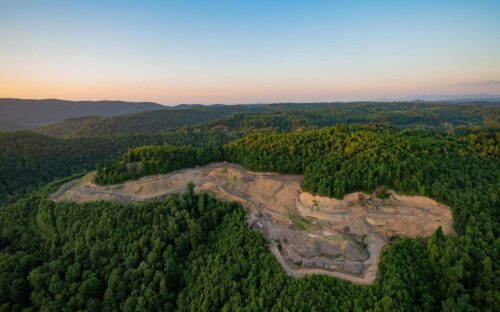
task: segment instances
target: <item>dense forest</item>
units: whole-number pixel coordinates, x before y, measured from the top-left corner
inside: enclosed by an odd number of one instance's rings
[[[125,153],[122,160],[114,161],[103,167],[98,167],[93,181],[99,184],[113,184],[134,179],[143,176],[162,173],[167,173],[176,170],[193,167],[223,160],[222,148],[212,147],[199,148],[184,146],[160,145],[162,146],[144,146],[132,149]]]
[[[229,141],[242,135],[240,132],[217,129],[180,128],[152,134],[138,134],[107,136],[91,138],[54,138],[28,132],[14,132],[0,133],[0,201],[8,201],[17,195],[22,195],[58,177],[62,177],[86,170],[93,170],[98,165],[102,165],[126,152],[130,148],[146,145],[170,144],[177,146],[192,146],[197,147],[220,146]]]
[[[60,122],[67,118],[72,118],[88,116],[115,116],[151,110],[159,110],[165,107],[157,103],[145,102],[103,101],[73,101],[54,99],[43,99],[39,100],[31,99],[0,98],[0,131],[11,130],[20,130],[34,128],[43,125]]]
[[[60,138],[25,132],[0,133],[0,311],[116,311],[468,311],[497,311],[500,304],[500,188],[500,134],[498,130],[499,108],[485,106],[458,106],[454,110],[445,105],[423,104],[392,104],[367,106],[365,102],[351,106],[296,106],[294,111],[284,104],[277,104],[271,111],[255,106],[250,113],[237,112],[221,119],[197,125],[150,133]],[[446,236],[439,230],[426,239],[396,238],[385,248],[380,259],[378,276],[375,284],[362,286],[326,276],[310,276],[298,279],[289,277],[270,253],[262,235],[246,226],[244,209],[238,205],[218,201],[205,194],[195,195],[191,184],[185,193],[150,202],[122,205],[105,202],[83,204],[55,203],[49,197],[60,185],[89,170],[98,169],[99,183],[113,183],[150,174],[163,173],[222,159],[232,161],[254,170],[304,174],[303,189],[322,195],[340,197],[349,192],[361,190],[371,192],[380,185],[405,193],[425,195],[452,206],[457,236]],[[367,122],[370,126],[343,125]]]
[[[249,130],[270,128],[276,130],[288,131],[321,127],[328,127],[338,123],[347,124],[383,124],[401,127],[424,126],[442,127],[464,125],[498,125],[500,118],[498,103],[466,103],[462,105],[453,103],[421,103],[417,102],[387,103],[359,102],[361,103],[321,103],[254,105],[179,106],[158,111],[150,111],[114,117],[92,117],[67,119],[63,122],[49,125],[35,129],[35,131],[49,136],[80,137],[92,137],[106,135],[135,133],[140,132],[154,132],[189,125],[198,125],[205,122],[212,126],[221,126],[248,131]]]
[[[40,192],[10,206],[3,208],[0,220],[2,225],[0,263],[0,311],[19,311],[24,308],[49,311],[78,310],[134,311],[139,310],[151,311],[156,310],[173,311],[176,305],[177,294],[183,285],[181,274],[190,253],[204,243],[209,232],[220,224],[223,216],[237,209],[234,204],[222,203],[203,195],[194,195],[191,187],[186,194],[154,202],[124,206],[104,202],[81,205],[66,203],[55,204],[44,196],[48,195]]]
[[[484,212],[467,226],[467,235],[447,238],[439,231],[426,240],[396,239],[383,253],[379,266],[379,278],[373,285],[361,286],[326,276],[311,276],[299,279],[288,277],[266,248],[266,243],[261,234],[248,228],[244,222],[244,211],[240,206],[220,202],[205,195],[194,195],[190,186],[185,194],[147,203],[123,205],[101,202],[85,204],[54,203],[46,197],[60,181],[1,209],[0,294],[0,311],[42,310],[129,311],[143,310],[174,311],[312,311],[495,311],[498,303],[498,284],[497,251],[491,249],[495,240],[492,226]],[[478,264],[469,256],[477,252],[485,257]],[[467,266],[477,264],[480,274],[469,271]],[[470,292],[470,283],[477,287]]]
[[[500,175],[500,149],[498,132],[488,131],[461,137],[440,136],[425,131],[397,131],[381,127],[337,127],[331,129],[283,134],[268,133],[251,135],[229,143],[225,148],[226,158],[252,169],[289,173],[304,173],[303,188],[314,193],[342,198],[348,192],[362,190],[371,192],[378,186],[384,185],[399,192],[425,195],[450,205],[453,210],[455,228],[461,235],[457,238],[446,238],[454,247],[453,252],[460,256],[447,260],[449,266],[459,270],[443,278],[452,278],[457,288],[452,298],[463,296],[474,306],[489,306],[500,299],[499,288],[489,289],[482,284],[484,280],[500,279],[498,236],[500,232],[500,191],[499,187]],[[437,248],[433,251],[436,258],[448,257],[449,250]]]
[[[328,127],[338,124],[360,124],[387,125],[399,127],[405,127],[426,126],[444,128],[449,126],[474,125],[481,125],[496,126],[500,121],[500,114],[498,108],[489,105],[481,106],[467,106],[426,104],[420,103],[392,103],[388,104],[366,103],[359,103],[347,105],[340,104],[299,110],[254,114],[238,114],[215,121],[210,124],[245,130],[260,129],[270,129],[282,131],[301,130],[316,128]]]
[[[425,195],[444,202],[455,208],[455,220],[460,229],[468,218],[481,212],[486,212],[497,217],[500,200],[498,185],[500,178],[500,145],[498,131],[485,131],[463,137],[443,135],[439,136],[432,132],[415,130],[399,131],[384,127],[338,126],[329,129],[281,134],[277,133],[257,133],[231,142],[225,146],[225,156],[227,160],[241,164],[250,169],[283,173],[304,174],[303,188],[311,192],[332,197],[341,198],[347,193],[360,190],[372,193],[377,186],[387,186],[400,192]]]
[[[423,263],[436,271],[429,275],[429,282],[423,286],[432,306],[439,302],[452,310],[461,305],[479,306],[492,309],[492,303],[499,301],[498,290],[489,289],[489,283],[498,278],[498,256],[499,212],[498,208],[500,193],[498,186],[500,179],[500,149],[498,131],[485,129],[470,132],[465,135],[450,135],[427,130],[399,130],[382,126],[338,126],[328,129],[288,133],[258,132],[230,142],[224,146],[224,158],[254,170],[286,173],[305,174],[303,188],[314,193],[341,198],[347,193],[360,190],[371,192],[380,185],[405,193],[425,195],[450,205],[453,209],[456,230],[460,233],[459,237],[445,237],[439,233],[426,242],[426,248],[409,240],[401,240],[403,245],[413,253],[410,257],[421,258],[420,254],[439,263]],[[118,177],[121,169],[141,161],[158,164],[148,166],[147,174],[168,172],[175,168],[160,166],[176,159],[176,149],[168,147],[148,147],[132,150],[110,166],[100,170],[107,175]],[[198,296],[190,297],[190,292],[181,294],[180,301],[201,303]],[[215,278],[212,269],[203,274],[196,272],[190,278],[197,280],[206,275],[206,279]],[[444,286],[450,283],[456,286],[452,292]],[[213,301],[210,305],[217,305],[218,299],[207,293]],[[192,150],[194,164],[202,164],[196,161],[196,152]],[[435,290],[433,283],[437,283],[441,289]],[[456,303],[455,298],[462,298]],[[399,253],[397,247],[394,252]]]
[[[34,129],[34,131],[42,134],[59,137],[89,137],[146,132],[151,133],[164,130],[187,126],[200,124],[206,122],[218,120],[222,118],[236,114],[251,113],[261,113],[281,111],[288,111],[294,109],[316,107],[325,107],[327,104],[285,104],[269,105],[257,104],[255,105],[212,105],[208,106],[198,105],[181,105],[173,107],[167,107],[161,110],[139,112],[139,113],[110,117],[100,117],[92,116],[84,118],[69,118],[62,122],[48,125]]]
[[[198,109],[162,109],[164,110],[149,111],[113,117],[93,117],[73,119],[68,119],[62,122],[49,125],[35,129],[36,132],[47,135],[61,137],[92,137],[106,135],[135,133],[140,132],[154,132],[162,130],[177,128],[183,126],[197,124],[225,117],[231,114],[231,110],[226,111],[222,110]]]

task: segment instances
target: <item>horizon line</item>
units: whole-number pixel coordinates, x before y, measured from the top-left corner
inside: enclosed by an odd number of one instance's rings
[[[490,100],[500,100],[500,94],[484,93],[479,93],[475,94],[438,94],[416,95],[405,96],[396,98],[385,98],[365,99],[342,101],[343,100],[320,101],[286,101],[254,102],[238,103],[236,102],[227,104],[221,103],[208,103],[204,104],[200,103],[182,103],[164,104],[156,101],[138,100],[108,99],[90,100],[55,98],[32,98],[10,97],[0,97],[0,100],[21,100],[44,101],[48,101],[52,100],[57,101],[80,102],[112,102],[143,103],[150,103],[168,107],[172,107],[184,105],[198,105],[205,106],[222,105],[226,106],[245,105],[268,105],[291,104],[315,104],[338,103],[349,103],[370,102],[374,103],[393,102],[445,102],[465,100],[475,101]],[[447,99],[423,99],[426,97],[450,97]]]

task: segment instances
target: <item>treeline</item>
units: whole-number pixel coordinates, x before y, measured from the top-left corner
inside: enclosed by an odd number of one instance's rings
[[[221,146],[233,139],[242,136],[241,132],[222,129],[203,129],[186,127],[152,134],[143,134],[108,136],[88,138],[69,138],[63,139],[50,137],[29,132],[0,133],[0,202],[13,201],[15,196],[20,196],[36,189],[58,177],[63,177],[86,170],[92,170],[96,167],[119,157],[128,150],[137,146],[169,144],[179,146],[191,146],[203,148],[211,146]]]
[[[223,160],[222,148],[213,147],[197,148],[185,146],[178,147],[169,145],[162,145],[160,146],[145,146],[129,150],[120,160],[111,162],[103,167],[98,167],[96,174],[94,178],[94,182],[100,184],[113,184],[137,178],[148,175],[166,173],[177,170],[206,164],[212,162]]]
[[[300,103],[292,104],[226,106],[196,107],[192,109],[176,108],[183,113],[169,115],[168,120],[176,119],[175,126],[196,121],[194,117],[190,119],[188,112],[194,110],[209,114],[211,118],[228,117],[218,121],[212,121],[206,124],[163,131],[138,133],[142,131],[156,131],[165,127],[142,129],[144,123],[150,123],[153,117],[141,114],[112,118],[119,126],[120,131],[106,130],[71,138],[58,139],[28,132],[0,133],[0,201],[8,200],[17,194],[21,195],[37,188],[57,177],[62,177],[84,170],[90,170],[120,156],[130,148],[146,145],[170,144],[177,146],[187,145],[196,147],[219,146],[253,131],[267,130],[290,131],[332,126],[337,123],[354,123],[387,124],[405,127],[413,125],[439,127],[431,129],[448,132],[471,131],[467,124],[489,125],[497,129],[500,122],[500,108],[494,104],[474,105],[450,105],[422,103]],[[94,136],[98,134],[120,133],[121,131],[130,132],[126,135],[114,135]],[[74,132],[74,125],[69,123],[67,131]],[[72,136],[62,129],[60,134]],[[450,127],[446,125],[463,125],[460,127]],[[80,118],[74,121],[81,123]]]
[[[76,137],[90,137],[138,133],[153,133],[186,126],[198,125],[207,122],[221,119],[236,114],[255,114],[282,111],[313,109],[324,107],[332,106],[331,103],[286,103],[282,104],[275,104],[269,105],[265,104],[235,105],[181,105],[169,108],[165,108],[161,110],[149,111],[112,117],[88,117],[67,119],[60,123],[52,124],[34,129],[34,131],[44,134],[53,136]]]
[[[78,137],[91,137],[121,134],[129,134],[145,132],[150,133],[192,125],[223,118],[233,113],[231,109],[226,110],[194,107],[195,108],[177,109],[165,109],[111,117],[92,117],[68,119],[62,122],[49,125],[34,129],[36,132],[51,136]]]
[[[314,193],[341,198],[347,193],[358,191],[372,192],[378,186],[385,185],[400,192],[425,195],[446,203],[456,208],[455,215],[457,223],[461,229],[469,217],[482,211],[496,216],[500,196],[497,183],[500,177],[500,165],[498,160],[500,155],[498,136],[493,132],[483,133],[479,135],[471,134],[466,137],[459,137],[433,134],[425,131],[399,131],[384,127],[346,127],[338,126],[334,128],[321,130],[280,134],[276,133],[256,133],[228,143],[225,147],[225,156],[227,160],[241,164],[253,170],[278,172],[283,173],[304,174],[303,188]]]
[[[458,104],[454,103],[406,102],[356,102],[354,103],[294,103],[243,105],[219,105],[205,106],[199,105],[185,106],[113,117],[91,117],[68,119],[63,122],[41,127],[34,130],[40,133],[53,136],[76,137],[93,137],[106,135],[127,134],[146,132],[152,133],[189,125],[218,125],[246,131],[258,129],[272,128],[283,131],[306,129],[317,127],[329,127],[338,123],[347,124],[381,124],[401,127],[430,126],[434,127],[465,126],[497,126],[500,122],[500,110],[499,103],[477,102]]]
[[[247,132],[258,130],[290,131],[295,130],[308,130],[333,126],[337,124],[361,124],[394,126],[399,128],[422,127],[429,127],[437,131],[452,131],[457,127],[463,126],[469,128],[474,125],[481,126],[497,127],[500,122],[500,108],[494,104],[470,106],[466,105],[452,105],[421,103],[373,103],[336,103],[328,105],[308,106],[291,110],[273,112],[247,113],[236,114],[219,120],[208,122],[209,126],[225,127],[232,129],[239,129]]]

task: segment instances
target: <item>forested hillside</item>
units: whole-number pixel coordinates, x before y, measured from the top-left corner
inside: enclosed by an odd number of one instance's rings
[[[33,187],[49,181],[53,178],[67,175],[81,170],[94,169],[97,164],[103,165],[109,160],[122,154],[129,148],[138,146],[159,144],[220,146],[231,139],[253,131],[270,130],[286,131],[328,126],[341,122],[348,123],[388,123],[402,126],[416,124],[421,125],[440,126],[445,120],[451,124],[461,125],[470,123],[474,124],[498,119],[500,109],[490,106],[477,107],[412,103],[393,103],[389,104],[361,103],[354,104],[334,103],[300,104],[289,104],[234,106],[182,106],[169,110],[149,112],[110,118],[96,117],[75,119],[62,124],[62,129],[56,123],[49,133],[53,135],[61,135],[60,130],[75,134],[74,138],[55,139],[25,132],[0,134],[0,157],[3,161],[0,165],[0,197]],[[147,132],[161,128],[167,128],[210,120],[235,113],[239,113],[219,120],[182,129],[157,132]],[[86,122],[106,120],[96,124],[99,130],[94,133],[79,132],[82,126],[87,130]],[[101,136],[97,134],[126,132],[126,135]],[[108,121],[113,125],[109,129],[105,126]],[[79,138],[76,132],[80,134],[85,138]],[[450,131],[459,131],[456,127]],[[144,131],[149,133],[137,134]],[[252,113],[241,113],[245,111]]]
[[[36,132],[52,136],[77,137],[92,137],[117,134],[125,134],[141,132],[156,132],[162,130],[177,128],[183,126],[196,124],[221,118],[231,114],[231,111],[203,109],[187,109],[183,110],[165,109],[165,110],[145,112],[115,117],[101,118],[92,117],[81,119],[68,119],[63,122],[35,129]]]
[[[104,202],[81,205],[62,203],[56,204],[45,198],[47,194],[42,191],[12,205],[2,208],[0,222],[2,226],[0,260],[0,311],[19,311],[24,308],[52,311],[75,310],[95,311],[100,310],[117,311],[153,310],[174,311],[178,294],[183,286],[182,274],[191,251],[195,250],[207,240],[207,234],[219,225],[224,216],[232,212],[241,211],[233,204],[219,202],[206,196],[195,196],[191,190],[183,196],[168,198],[162,201],[124,206]]]
[[[497,311],[500,304],[500,242],[498,237],[500,233],[500,135],[498,131],[499,108],[459,106],[455,109],[435,104],[419,113],[419,104],[392,104],[379,107],[359,103],[349,108],[337,103],[338,107],[299,105],[295,112],[286,104],[277,105],[269,112],[256,105],[250,113],[237,113],[199,125],[157,132],[68,138],[57,138],[26,132],[0,133],[0,311],[58,311],[62,310],[123,311],[419,311]],[[238,205],[220,202],[206,195],[195,195],[190,187],[186,193],[152,202],[124,205],[100,202],[86,204],[54,203],[47,197],[62,183],[70,180],[70,175],[98,168],[102,183],[113,183],[150,174],[162,173],[219,159],[233,161],[253,170],[305,174],[303,188],[314,193],[337,197],[356,190],[372,191],[381,185],[405,193],[426,195],[452,207],[457,236],[446,236],[439,230],[427,239],[394,239],[381,254],[378,279],[371,285],[360,286],[328,276],[313,276],[297,279],[288,276],[269,252],[264,238],[245,224],[244,209]],[[373,125],[346,125],[352,123],[368,123]],[[305,130],[335,125],[329,128]],[[67,177],[51,183],[57,177]]]
[[[283,131],[328,127],[338,124],[360,124],[389,125],[402,128],[420,126],[444,128],[448,126],[473,125],[481,125],[494,126],[500,124],[500,108],[493,103],[481,106],[462,106],[451,104],[411,103],[350,103],[348,104],[338,104],[320,107],[309,107],[304,109],[263,114],[240,114],[212,122],[211,124],[246,130],[259,129],[265,128]]]
[[[152,132],[207,122],[212,126],[222,126],[246,131],[266,128],[284,131],[333,126],[338,123],[347,124],[383,124],[401,127],[422,126],[445,127],[451,125],[494,125],[500,123],[500,109],[497,103],[484,103],[480,105],[474,105],[442,103],[369,103],[320,103],[257,105],[223,105],[187,107],[181,106],[156,111],[152,111],[107,118],[98,117],[78,118],[69,119],[62,122],[35,129],[36,132],[53,136],[78,137],[86,137],[115,134],[143,132]]]
[[[461,235],[457,238],[446,238],[448,244],[452,244],[456,258],[450,258],[449,250],[435,249],[431,257],[438,259],[447,259],[444,275],[439,277],[441,283],[450,278],[456,292],[453,297],[465,296],[476,306],[500,300],[499,287],[482,293],[488,286],[481,284],[486,280],[499,279],[498,236],[500,232],[500,191],[498,187],[500,179],[500,151],[498,132],[483,132],[463,137],[440,137],[428,132],[410,131],[396,131],[384,128],[348,127],[338,126],[334,128],[308,132],[284,134],[255,134],[229,143],[225,148],[226,158],[252,169],[285,173],[305,173],[303,189],[319,194],[341,198],[346,193],[359,190],[372,191],[378,186],[386,186],[400,192],[425,195],[450,205],[453,210],[455,228]]]
[[[396,239],[383,253],[379,266],[379,279],[371,286],[359,286],[327,276],[311,276],[299,279],[288,277],[268,250],[261,234],[247,227],[242,208],[235,205],[222,203],[204,195],[194,195],[190,188],[185,195],[148,203],[121,206],[116,204],[100,202],[81,205],[62,203],[55,204],[46,198],[60,182],[0,209],[1,240],[0,263],[0,311],[19,311],[24,308],[35,310],[66,310],[105,311],[109,310],[212,311],[226,310],[273,311],[495,311],[498,300],[498,274],[497,253],[492,246],[495,241],[494,230],[486,214],[482,213],[467,225],[467,234],[457,237],[444,237],[439,230],[427,240]],[[476,254],[482,255],[482,262],[474,263]],[[479,268],[475,272],[468,269],[473,263]]]
[[[169,144],[177,146],[185,145],[202,147],[219,146],[241,135],[239,132],[227,131],[220,129],[204,129],[183,128],[154,134],[136,134],[112,136],[106,136],[91,138],[70,138],[64,139],[48,137],[43,135],[26,132],[0,133],[0,201],[4,201],[17,194],[21,195],[52,180],[57,177],[63,177],[84,170],[93,170],[98,165],[103,165],[108,161],[119,156],[130,148],[150,144],[150,145]]]
[[[422,287],[432,303],[440,302],[443,308],[448,305],[452,309],[468,305],[493,309],[492,304],[500,299],[497,287],[491,290],[491,281],[499,278],[498,256],[499,212],[500,151],[498,131],[485,129],[464,135],[450,135],[427,130],[399,130],[378,126],[338,126],[329,129],[287,133],[255,133],[227,144],[224,148],[225,159],[258,171],[305,174],[303,188],[314,193],[342,198],[346,193],[360,190],[371,192],[379,185],[394,189],[399,192],[425,195],[452,206],[456,230],[461,234],[457,237],[444,237],[439,233],[427,242],[427,249],[404,239],[401,243],[414,258],[422,262],[416,270],[423,275],[428,274],[429,279]],[[213,269],[202,274],[196,271],[191,278],[198,280]],[[396,247],[395,251],[394,261],[399,261],[401,251]],[[160,156],[151,154],[147,161],[161,160]],[[420,271],[425,266],[434,273]],[[382,264],[380,270],[392,270]],[[204,294],[213,300],[217,300],[213,296]],[[190,298],[199,303],[196,296]],[[454,285],[451,289],[445,285]]]
[[[54,99],[35,100],[2,98],[0,101],[0,131],[5,130],[17,130],[28,129],[51,123],[60,122],[65,119],[71,117],[94,116],[113,116],[151,110],[158,110],[164,107],[159,104],[148,102],[99,101],[70,101]]]
[[[183,146],[177,147],[169,145],[164,145],[160,146],[146,146],[135,148],[130,150],[123,156],[121,160],[111,162],[107,165],[103,167],[98,167],[94,182],[101,184],[114,184],[128,180],[136,179],[142,176],[163,173],[167,173],[176,170],[193,167],[223,160],[222,148],[213,146],[202,148],[198,148]]]
[[[482,132],[463,137],[440,135],[422,131],[398,131],[383,127],[338,127],[315,131],[280,134],[272,133],[257,133],[229,143],[225,147],[225,156],[227,160],[241,164],[253,170],[287,173],[304,174],[303,188],[314,193],[341,198],[347,193],[360,190],[373,192],[377,186],[386,186],[404,193],[419,194],[428,196],[444,202],[456,208],[455,220],[461,227],[468,218],[481,212],[497,213],[500,195],[497,183],[500,178],[500,146],[498,132]]]
[[[107,135],[124,134],[142,132],[157,132],[163,130],[198,124],[223,118],[234,114],[243,113],[259,113],[289,110],[296,105],[213,105],[209,106],[197,105],[181,105],[174,107],[170,107],[160,110],[139,113],[107,118],[98,118],[94,117],[73,119],[68,119],[61,123],[57,123],[35,129],[36,132],[52,136],[77,137],[91,137]],[[321,107],[324,105],[308,104],[305,107]],[[302,107],[298,103],[296,107]]]
[[[428,130],[397,130],[380,126],[338,126],[328,129],[302,132],[282,133],[258,132],[231,142],[225,146],[223,156],[216,144],[203,149],[167,146],[143,147],[133,149],[98,169],[95,182],[102,184],[112,184],[147,175],[163,173],[225,159],[243,165],[251,170],[298,174],[304,174],[303,190],[340,199],[347,193],[358,191],[373,192],[379,185],[405,193],[425,195],[446,203],[464,213],[455,214],[455,221],[461,228],[469,217],[482,211],[498,215],[497,208],[500,196],[497,183],[500,178],[499,156],[500,148],[498,132],[494,130],[482,130],[463,135],[438,134]]]

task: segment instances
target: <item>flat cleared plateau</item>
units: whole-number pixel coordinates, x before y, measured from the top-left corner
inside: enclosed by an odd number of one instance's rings
[[[376,277],[378,260],[382,249],[392,237],[402,236],[413,238],[430,236],[440,225],[445,234],[453,234],[452,217],[450,208],[431,199],[420,196],[402,196],[390,190],[388,199],[381,199],[372,194],[358,192],[347,194],[342,200],[314,195],[301,190],[302,176],[251,172],[238,165],[223,162],[205,166],[177,171],[169,174],[152,176],[115,185],[99,186],[92,183],[93,173],[63,185],[51,198],[56,201],[71,201],[79,203],[103,200],[121,203],[150,200],[185,191],[188,182],[193,182],[197,193],[205,192],[221,200],[238,202],[247,209],[246,223],[253,228],[262,232],[270,244],[270,250],[289,275],[298,277],[310,274],[326,274],[361,284],[372,283]]]

